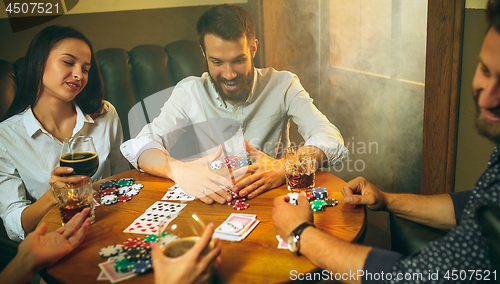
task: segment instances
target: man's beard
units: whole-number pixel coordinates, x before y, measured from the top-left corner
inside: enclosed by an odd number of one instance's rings
[[[474,94],[474,98],[476,105],[476,111],[475,126],[479,134],[487,138],[496,144],[500,144],[500,124],[489,122],[484,116],[482,110],[478,105],[478,99],[480,94],[476,93],[478,94]]]
[[[242,75],[238,73],[237,77],[236,77],[231,80],[227,80],[219,75],[215,80],[211,75],[209,71],[210,78],[213,85],[216,91],[221,98],[225,101],[237,102],[236,103],[245,101],[252,90],[254,79],[254,64],[252,60],[252,67],[250,71],[246,75]],[[233,91],[229,91],[225,90],[222,86],[225,82],[229,82],[232,81],[237,81],[237,84],[241,86],[240,90]]]

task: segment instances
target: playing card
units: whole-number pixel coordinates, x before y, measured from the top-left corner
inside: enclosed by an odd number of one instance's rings
[[[277,238],[279,242],[277,248],[282,249],[288,249],[288,245],[286,241],[282,239],[279,235],[276,235],[276,239]]]
[[[134,221],[133,223],[122,232],[128,233],[143,234],[149,235],[150,234],[155,234],[155,236],[158,232],[158,229],[159,223],[150,221],[151,222],[143,221]]]
[[[170,220],[174,219],[176,214],[171,214],[158,212],[152,211],[146,211],[146,212],[136,219],[135,221],[142,222],[148,222],[159,223],[163,220]]]
[[[111,261],[112,262],[108,262],[100,263],[99,266],[101,269],[106,275],[111,283],[116,283],[123,280],[128,279],[135,276],[136,275],[132,272],[124,273],[116,272],[115,269],[115,262]]]
[[[169,188],[169,189],[163,197],[162,200],[174,200],[191,201],[195,199],[196,198],[186,193],[185,193],[177,184],[173,186]]]
[[[225,234],[216,232],[213,234],[213,238],[217,238],[222,240],[235,241],[240,241],[244,239],[258,224],[261,221],[257,220],[254,220],[249,226],[247,229],[244,229],[241,236]]]
[[[94,207],[101,205],[95,200],[95,199],[94,197],[93,201]]]
[[[180,212],[186,205],[186,204],[170,202],[162,201],[157,201],[147,209],[146,208],[146,212],[167,213],[167,214],[176,213]]]
[[[225,234],[239,236],[243,235],[246,231],[246,230],[252,223],[256,218],[252,216],[247,216],[243,214],[231,214],[214,232]]]

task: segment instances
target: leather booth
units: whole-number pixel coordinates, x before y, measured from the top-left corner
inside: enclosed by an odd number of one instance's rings
[[[134,47],[129,51],[119,48],[102,49],[96,52],[97,61],[100,67],[104,83],[105,93],[105,98],[114,105],[121,120],[125,140],[130,138],[129,118],[131,109],[135,109],[132,125],[134,124],[132,136],[135,136],[145,123],[157,116],[161,107],[168,96],[159,91],[172,87],[187,76],[199,76],[208,69],[200,45],[196,42],[183,40],[169,43],[164,47],[156,45],[142,45]],[[16,71],[19,67],[22,58],[13,63],[0,59],[0,121],[4,120],[6,112],[12,103],[16,89]],[[17,243],[8,239],[3,224],[0,219],[0,271],[17,251]],[[155,97],[163,102],[161,104],[157,104],[148,112],[144,106],[144,102],[147,97]],[[159,94],[164,95],[159,99]]]
[[[130,132],[128,120],[128,113],[133,106],[141,102],[150,95],[175,85],[182,79],[189,76],[199,76],[208,69],[199,44],[193,41],[182,40],[169,43],[164,47],[156,45],[142,45],[134,47],[129,51],[119,48],[102,49],[96,52],[96,57],[101,70],[107,100],[115,106],[122,123],[125,140],[130,139]],[[4,119],[5,115],[13,100],[16,88],[15,77],[21,58],[14,63],[10,63],[4,60],[0,60],[0,121]]]

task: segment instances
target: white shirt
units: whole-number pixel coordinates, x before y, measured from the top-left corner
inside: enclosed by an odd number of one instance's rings
[[[215,151],[218,145],[223,144],[227,155],[247,155],[243,145],[244,138],[255,148],[274,158],[280,157],[283,149],[289,146],[288,123],[290,118],[297,124],[299,132],[305,140],[305,145],[315,146],[322,150],[328,158],[327,166],[340,164],[349,154],[347,148],[343,146],[343,139],[338,129],[315,107],[311,98],[301,85],[297,76],[289,72],[266,69],[255,69],[254,84],[247,100],[234,106],[223,101],[214,88],[206,71],[201,77],[188,77],[177,84],[170,97],[164,104],[159,116],[143,128],[136,138],[127,141],[121,145],[121,151],[131,164],[137,167],[137,160],[143,151],[150,148],[166,149],[173,158],[186,159],[205,156]],[[192,138],[179,143],[178,139],[184,132],[191,132]],[[184,153],[180,158],[175,150],[174,145]],[[194,150],[184,151],[189,148]]]
[[[16,242],[24,239],[25,234],[21,221],[21,213],[29,205],[37,200],[50,189],[49,181],[52,170],[58,167],[63,143],[46,131],[35,117],[30,107],[27,110],[0,123],[0,214],[9,237]],[[72,135],[83,135],[92,137],[99,159],[99,167],[93,178],[93,182],[101,179],[130,169],[128,164],[119,151],[119,146],[123,140],[121,124],[115,109],[109,102],[105,102],[102,115],[92,119],[89,115],[85,115],[76,104],[77,117],[76,124]]]

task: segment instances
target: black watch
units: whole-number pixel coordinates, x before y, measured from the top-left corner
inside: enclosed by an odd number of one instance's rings
[[[288,247],[291,252],[295,252],[298,254],[300,248],[300,244],[299,239],[300,241],[300,236],[304,229],[310,226],[316,227],[312,223],[308,222],[305,222],[300,225],[294,230],[293,230],[287,238],[287,241]]]

